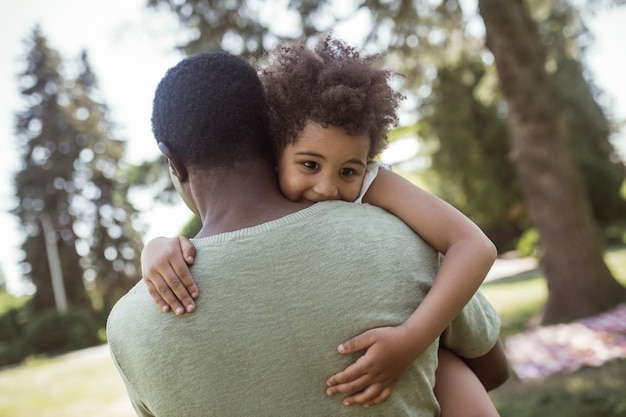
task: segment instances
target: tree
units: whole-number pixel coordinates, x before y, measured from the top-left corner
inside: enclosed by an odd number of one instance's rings
[[[611,134],[610,123],[594,98],[591,86],[584,81],[583,69],[578,61],[568,58],[564,58],[558,61],[558,67],[553,77],[556,101],[563,107],[563,112],[568,128],[568,132],[575,159],[582,171],[585,188],[589,196],[594,218],[603,229],[607,229],[614,223],[626,220],[626,201],[621,197],[620,190],[626,178],[626,167],[618,156],[609,139]]]
[[[82,265],[88,282],[93,283],[102,304],[101,311],[107,315],[117,300],[131,288],[141,276],[138,261],[142,247],[142,239],[133,222],[138,213],[127,199],[129,184],[123,173],[124,165],[121,161],[125,151],[125,143],[113,137],[112,133],[113,127],[106,117],[108,110],[106,105],[93,98],[98,96],[96,75],[92,72],[86,53],[82,53],[80,61],[80,73],[74,82],[70,83],[71,101],[70,107],[77,120],[76,127],[85,142],[74,165],[74,178],[80,189],[80,194],[74,196],[74,204],[84,206],[79,217],[81,229],[88,233],[81,233],[78,244],[89,250],[86,255],[82,254]]]
[[[57,237],[57,245],[68,300],[71,304],[86,309],[91,307],[82,280],[82,270],[75,249],[76,237],[73,226],[77,214],[69,206],[74,189],[72,178],[74,160],[78,157],[77,133],[70,122],[71,117],[61,102],[68,97],[64,95],[64,80],[60,73],[61,59],[57,52],[48,47],[45,39],[38,28],[32,34],[32,48],[28,54],[26,71],[21,76],[22,94],[30,106],[17,115],[17,134],[21,144],[24,159],[22,169],[16,176],[16,187],[20,205],[14,211],[19,217],[27,238],[23,245],[25,276],[30,278],[37,289],[34,299],[34,308],[40,310],[56,307],[52,285],[50,265],[44,239],[42,219],[51,218]]]
[[[455,204],[476,221],[501,246],[506,245],[506,236],[528,228],[530,224],[519,185],[508,159],[510,138],[509,131],[502,129],[505,104],[499,92],[492,88],[495,71],[481,63],[473,42],[467,42],[468,47],[448,64],[438,66],[431,92],[422,102],[420,123],[422,135],[428,132],[427,139],[438,142],[439,148],[432,156],[434,169],[440,174],[439,185],[435,190],[442,196]],[[626,219],[626,201],[621,197],[620,189],[626,178],[626,170],[610,142],[610,123],[595,98],[601,94],[585,77],[584,52],[590,38],[580,12],[565,1],[529,1],[533,14],[541,19],[539,23],[541,38],[546,47],[548,74],[553,83],[556,99],[563,108],[574,156],[582,171],[586,190],[590,197],[595,220],[604,232],[606,240],[615,239],[613,226]],[[441,44],[443,50],[449,46]]]
[[[626,297],[626,290],[615,281],[603,260],[602,244],[593,220],[592,211],[582,178],[569,144],[566,119],[555,95],[551,79],[545,71],[546,52],[537,30],[521,0],[479,0],[479,6],[487,31],[487,45],[494,55],[502,90],[508,105],[508,119],[513,141],[513,159],[520,178],[532,220],[539,233],[544,253],[542,263],[548,282],[549,296],[544,313],[543,323],[553,323],[590,315],[603,311],[623,301]]]
[[[490,100],[480,99],[482,84],[490,77],[481,61],[470,56],[453,65],[440,67],[429,96],[425,98],[420,107],[419,136],[437,150],[431,153],[431,165],[427,173],[429,186],[443,199],[460,208],[471,218],[480,225],[501,249],[515,236],[528,227],[528,220],[516,174],[508,158],[510,149],[508,140],[509,132],[501,114],[499,98]],[[439,175],[430,175],[431,170]]]
[[[604,111],[595,99],[603,94],[590,80],[585,80],[584,54],[592,36],[586,28],[581,10],[575,8],[563,0],[540,1],[530,0],[528,3],[531,16],[536,24],[542,42],[545,46],[547,75],[551,78],[556,100],[562,109],[575,159],[582,171],[585,186],[590,197],[594,218],[603,229],[608,229],[610,225],[626,219],[626,201],[621,197],[620,189],[626,178],[626,168],[610,142],[611,125]],[[587,7],[587,13],[592,13],[600,2],[591,2]]]
[[[60,55],[49,46],[39,28],[34,29],[31,39],[31,48],[27,55],[27,69],[20,76],[21,92],[28,107],[17,114],[16,132],[23,157],[22,169],[16,174],[15,181],[19,204],[13,211],[19,218],[26,237],[22,249],[25,256],[23,261],[24,275],[37,287],[33,306],[36,311],[54,308],[57,303],[51,279],[55,261],[59,264],[68,305],[89,311],[94,309],[85,284],[85,279],[94,285],[102,300],[94,307],[106,314],[118,295],[139,278],[138,255],[141,249],[141,241],[131,222],[136,212],[125,200],[126,188],[122,178],[117,178],[124,150],[124,143],[112,138],[112,126],[106,119],[107,107],[98,102],[96,81],[84,54],[80,62],[80,74],[73,80],[68,80],[61,74],[62,62]],[[48,236],[52,241],[46,246],[44,232],[50,226]]]

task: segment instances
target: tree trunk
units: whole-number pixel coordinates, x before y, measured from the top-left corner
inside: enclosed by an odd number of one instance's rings
[[[479,0],[480,13],[484,21],[487,34],[487,45],[494,55],[502,90],[508,105],[508,121],[512,135],[512,158],[521,181],[530,216],[539,233],[543,254],[542,263],[548,284],[549,295],[542,322],[546,324],[567,321],[604,311],[626,300],[626,289],[614,280],[603,259],[602,242],[593,220],[589,199],[585,191],[579,167],[575,163],[568,141],[565,121],[554,94],[550,79],[545,70],[545,50],[536,28],[521,0]]]
[[[35,311],[41,311],[56,308],[54,294],[50,274],[49,265],[46,257],[44,236],[42,232],[39,236],[29,236],[23,247],[26,254],[26,263],[31,266],[30,274],[32,281],[36,288],[36,291],[33,298],[33,307]]]

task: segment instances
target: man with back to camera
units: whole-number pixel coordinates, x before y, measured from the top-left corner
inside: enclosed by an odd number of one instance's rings
[[[373,327],[400,325],[415,309],[428,290],[438,267],[437,254],[401,221],[377,207],[336,201],[311,204],[287,201],[278,189],[272,145],[268,137],[263,90],[255,70],[243,59],[223,52],[189,57],[168,71],[156,90],[153,112],[153,130],[160,149],[168,159],[173,183],[189,208],[202,219],[204,225],[194,241],[197,251],[192,271],[202,295],[195,314],[180,317],[162,314],[149,295],[143,280],[118,303],[110,315],[107,330],[110,348],[137,412],[143,416],[260,416],[328,415],[438,416],[438,407],[433,391],[438,346],[432,345],[409,369],[386,402],[373,408],[343,407],[340,397],[326,397],[324,384],[328,376],[350,365],[359,355],[338,355],[336,344]],[[452,350],[485,353],[495,345],[500,324],[493,309],[481,297],[475,297],[452,325],[446,344]]]

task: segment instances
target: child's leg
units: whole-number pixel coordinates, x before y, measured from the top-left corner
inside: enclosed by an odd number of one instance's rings
[[[489,395],[477,377],[461,359],[446,349],[439,349],[439,364],[436,373],[436,381],[434,392],[441,406],[441,417],[498,417],[499,415]]]

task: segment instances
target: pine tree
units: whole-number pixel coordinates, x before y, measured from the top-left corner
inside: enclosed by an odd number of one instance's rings
[[[141,250],[141,238],[132,223],[137,214],[126,198],[128,185],[121,174],[125,143],[113,137],[113,126],[107,118],[108,109],[99,97],[96,79],[84,52],[79,62],[79,75],[74,79],[67,79],[62,75],[61,56],[51,48],[37,27],[32,34],[32,46],[27,58],[27,69],[20,77],[23,95],[28,107],[17,115],[17,133],[24,159],[22,169],[15,177],[19,205],[14,211],[19,217],[26,235],[23,247],[25,276],[33,282],[37,289],[34,299],[34,310],[42,310],[58,306],[58,291],[54,291],[51,281],[54,271],[54,252],[56,247],[65,295],[68,305],[89,311],[98,310],[104,317],[117,299],[139,279],[139,254]],[[46,245],[44,233],[47,225],[51,226],[49,236],[54,240]],[[91,290],[95,305],[88,295],[87,289]]]
[[[80,135],[84,140],[84,145],[75,164],[75,182],[82,193],[76,197],[75,203],[85,206],[79,219],[80,225],[88,234],[81,234],[79,246],[85,250],[89,248],[88,254],[83,257],[83,265],[88,283],[95,285],[102,312],[107,315],[117,300],[132,287],[140,277],[138,261],[142,246],[141,238],[133,223],[138,213],[127,199],[129,185],[123,173],[125,166],[122,160],[125,152],[125,142],[113,138],[113,126],[107,119],[108,107],[97,100],[98,94],[96,77],[89,64],[86,52],[83,52],[80,61],[80,74],[71,86],[71,108],[76,118],[76,125]]]
[[[58,52],[48,47],[46,39],[37,27],[31,37],[32,47],[27,56],[27,70],[20,75],[21,92],[29,108],[17,114],[17,134],[23,157],[23,165],[15,180],[19,204],[14,212],[19,216],[26,238],[23,245],[25,278],[32,280],[37,289],[34,299],[34,309],[39,310],[56,307],[55,298],[51,278],[51,266],[55,260],[45,244],[44,228],[50,223],[54,232],[52,247],[56,247],[65,285],[61,290],[66,296],[69,304],[89,310],[91,305],[82,282],[82,269],[75,249],[76,237],[73,226],[77,217],[70,204],[76,191],[73,178],[73,165],[83,144],[72,123],[72,115],[67,112],[66,104],[69,99],[65,91],[64,79],[60,73],[61,59]]]

